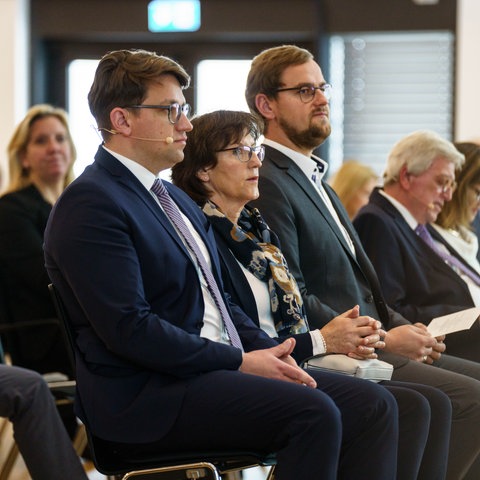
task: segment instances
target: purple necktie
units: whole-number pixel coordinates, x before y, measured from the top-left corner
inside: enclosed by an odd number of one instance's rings
[[[196,258],[199,267],[203,275],[211,295],[220,312],[224,324],[232,346],[239,348],[243,350],[242,344],[237,330],[231,319],[226,306],[215,279],[200,249],[191,232],[182,217],[177,205],[173,201],[163,183],[160,179],[155,179],[154,183],[151,189],[158,198],[165,212],[173,224],[181,234],[187,245]]]
[[[435,242],[427,228],[424,224],[419,224],[415,229],[415,231],[426,244],[449,265],[457,269],[461,272],[467,276],[478,286],[480,286],[480,276],[478,275],[466,265],[456,257],[448,252],[439,247]]]

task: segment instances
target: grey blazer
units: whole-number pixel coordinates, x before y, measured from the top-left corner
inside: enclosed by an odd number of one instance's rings
[[[269,225],[278,235],[290,269],[297,281],[305,303],[309,322],[311,328],[321,328],[334,317],[358,304],[362,315],[368,315],[381,321],[387,330],[400,325],[409,323],[404,317],[390,309],[386,304],[382,294],[377,276],[343,207],[332,189],[326,183],[324,186],[341,221],[354,243],[356,255],[353,255],[342,233],[318,194],[315,187],[295,163],[285,155],[273,148],[266,146],[266,157],[260,170],[260,198],[251,203],[259,209]],[[382,353],[382,357],[396,365],[405,363],[407,359],[394,355]]]

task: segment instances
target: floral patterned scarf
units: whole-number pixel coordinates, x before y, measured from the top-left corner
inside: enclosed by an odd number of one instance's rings
[[[203,209],[217,233],[221,235],[238,261],[257,278],[267,284],[270,295],[271,308],[278,336],[308,332],[308,325],[301,295],[294,277],[290,274],[285,259],[278,246],[279,242],[278,237],[269,228],[256,208],[245,207],[242,211],[237,224],[233,224],[218,208],[213,202],[207,201]]]

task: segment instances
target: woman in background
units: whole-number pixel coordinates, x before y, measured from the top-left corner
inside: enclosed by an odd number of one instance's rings
[[[480,208],[480,146],[474,143],[463,142],[465,143],[455,143],[456,148],[465,155],[465,162],[461,170],[456,172],[456,179],[457,187],[453,193],[451,201],[445,203],[436,221],[433,225],[453,249],[457,251],[474,270],[480,273],[480,264],[477,258],[478,246],[478,238],[471,226]]]
[[[43,242],[44,231],[52,206],[73,178],[73,165],[76,153],[69,130],[66,114],[64,110],[44,104],[31,107],[25,117],[17,126],[8,145],[9,173],[6,193],[0,199],[0,281],[9,323],[56,318],[54,307],[48,291],[49,279],[44,265]],[[23,328],[7,336],[7,348],[14,364],[43,373],[56,371],[71,375],[71,367],[64,340],[58,325],[43,325],[36,327]]]
[[[351,220],[353,219],[361,208],[368,203],[369,197],[374,188],[377,184],[378,180],[378,176],[372,168],[355,160],[349,160],[343,164],[329,182],[337,194],[345,208]]]

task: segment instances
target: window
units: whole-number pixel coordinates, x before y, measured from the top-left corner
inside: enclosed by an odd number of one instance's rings
[[[382,175],[388,153],[395,142],[413,130],[430,129],[451,140],[452,133],[454,38],[451,32],[352,34],[332,36],[330,40],[330,81],[333,86],[331,105],[332,134],[328,142],[328,155],[333,173],[345,159],[356,159],[372,166],[378,173]]]
[[[74,172],[77,177],[88,164],[92,163],[95,154],[102,140],[100,135],[96,128],[96,122],[90,112],[88,105],[87,96],[93,81],[94,76],[99,60],[92,60],[78,59],[71,62],[68,68],[68,101],[69,119],[70,127],[73,139],[77,152],[77,159],[74,166]]]
[[[196,104],[196,113],[201,114],[221,109],[249,111],[244,95],[247,77],[251,64],[251,60],[203,60],[198,63],[197,67]]]

